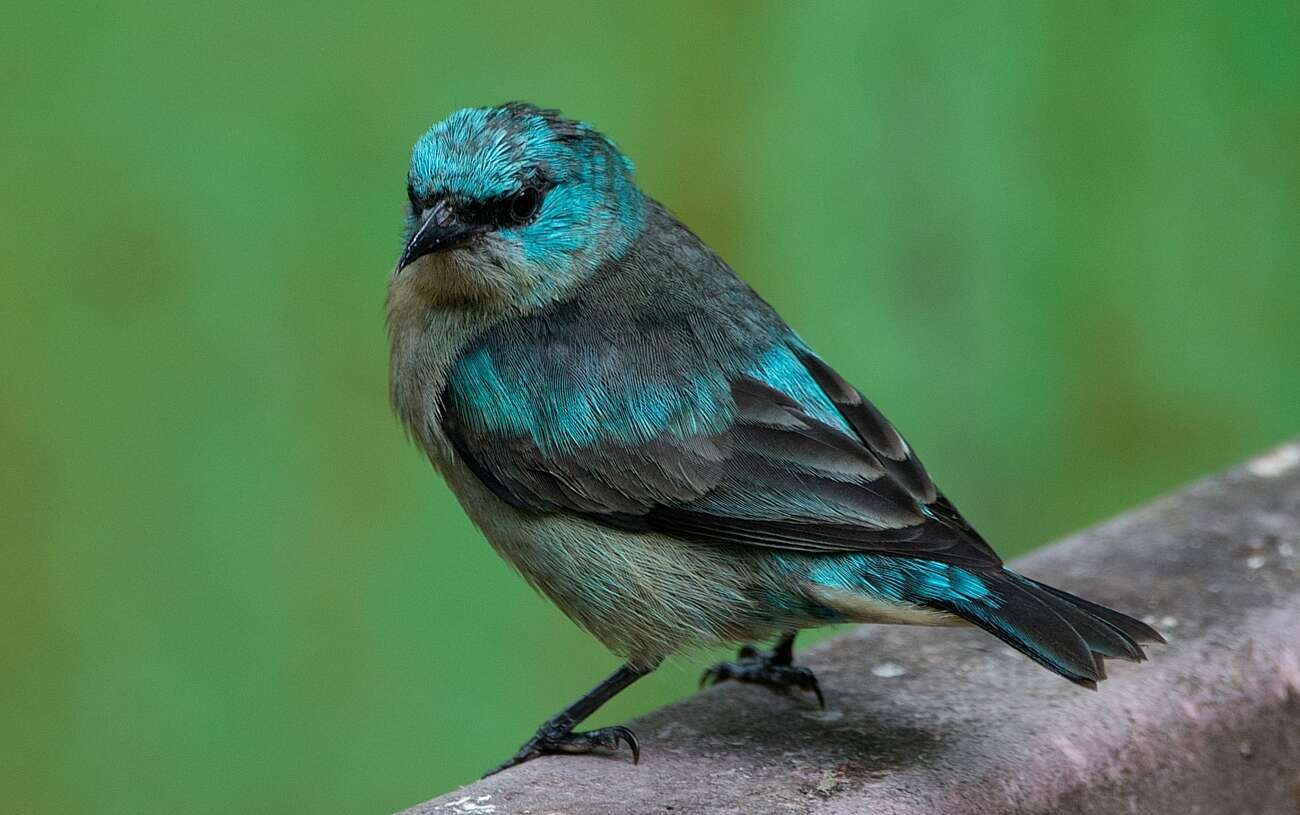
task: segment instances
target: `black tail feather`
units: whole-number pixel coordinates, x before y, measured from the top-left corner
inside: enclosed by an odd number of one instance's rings
[[[988,604],[964,604],[947,608],[997,637],[1039,664],[1077,684],[1095,689],[1098,682],[1106,678],[1104,658],[1117,658],[1139,662],[1146,658],[1140,642],[1165,642],[1158,632],[1141,622],[1120,613],[1004,569],[996,573],[980,575],[992,593]]]
[[[1166,640],[1159,632],[1149,625],[1122,613],[1079,597],[1059,589],[1017,574],[1018,578],[1031,584],[1101,619],[1111,626],[1121,631],[1137,643],[1156,643],[1165,644]]]
[[[1059,594],[1040,583],[1015,575],[1028,591],[1034,593],[1069,623],[1084,640],[1092,651],[1106,658],[1118,658],[1136,662],[1144,661],[1146,657],[1137,641],[1123,629],[1111,624],[1106,618],[1096,614],[1078,603],[1076,598],[1063,592]],[[1116,614],[1105,609],[1110,614]]]

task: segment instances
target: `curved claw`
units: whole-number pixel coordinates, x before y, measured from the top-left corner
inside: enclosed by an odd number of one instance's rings
[[[515,755],[485,774],[484,778],[543,755],[552,754],[580,754],[589,753],[601,748],[617,751],[624,742],[631,751],[634,764],[639,764],[640,754],[639,740],[630,728],[619,725],[583,732],[549,732],[541,731],[523,745]]]
[[[708,686],[710,678],[715,672],[714,667],[711,667],[704,670],[701,675],[698,682],[697,689],[702,689]]]
[[[806,684],[801,686],[804,690],[811,690],[815,695],[820,709],[824,711],[826,707],[824,697],[816,677],[810,670],[807,675],[807,680]]]
[[[541,751],[535,750],[527,752],[531,742],[523,747],[516,755],[483,774],[482,778],[484,779],[541,755]]]
[[[613,749],[617,749],[620,741],[626,743],[632,754],[634,766],[639,764],[640,752],[639,742],[634,732],[627,727],[618,725],[606,729],[613,735],[614,743],[611,745]]]
[[[722,662],[705,669],[701,676],[697,688],[702,689],[707,686],[711,685],[715,685],[732,678],[736,675],[735,667],[730,663]]]

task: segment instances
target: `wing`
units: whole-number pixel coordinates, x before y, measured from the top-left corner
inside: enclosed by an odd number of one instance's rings
[[[645,336],[602,342],[550,333],[520,349],[477,347],[456,365],[443,398],[442,427],[468,466],[496,495],[521,511],[574,513],[622,529],[658,532],[701,543],[750,546],[804,553],[879,552],[966,565],[995,565],[1000,559],[940,493],[906,442],[871,403],[790,335],[747,360],[728,366],[695,359],[692,376],[666,375],[691,361],[657,361],[647,350],[674,346],[676,338]]]

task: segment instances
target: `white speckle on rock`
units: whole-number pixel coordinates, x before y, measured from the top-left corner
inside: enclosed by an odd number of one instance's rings
[[[1300,653],[1288,649],[1283,651],[1279,656],[1278,661],[1279,675],[1295,692],[1300,693]]]
[[[1053,740],[1064,757],[1078,769],[1082,770],[1087,768],[1089,763],[1087,756],[1076,746],[1068,739],[1061,737],[1056,737]]]
[[[1291,444],[1282,446],[1271,452],[1252,460],[1248,465],[1249,472],[1257,477],[1270,478],[1277,477],[1300,465],[1300,445]]]
[[[829,797],[838,791],[841,787],[845,786],[847,782],[842,772],[836,769],[822,771],[813,789],[815,793],[822,797]]]
[[[1289,542],[1279,542],[1277,546],[1277,551],[1280,556],[1284,558],[1288,558],[1293,557],[1296,553],[1295,547]]]
[[[1173,616],[1165,616],[1159,619],[1159,628],[1171,629],[1177,627],[1179,623],[1178,619]]]
[[[1245,564],[1249,569],[1256,570],[1261,568],[1267,563],[1267,558],[1261,555],[1257,555],[1246,558]]]
[[[441,807],[459,815],[485,815],[489,813],[494,813],[498,810],[495,805],[488,803],[492,795],[481,795],[476,797],[466,796],[454,801],[445,804]]]
[[[871,672],[874,676],[882,678],[893,678],[905,675],[908,669],[897,663],[891,662],[885,662],[872,668]]]
[[[662,739],[667,739],[677,735],[692,736],[696,735],[696,731],[689,726],[681,722],[670,722],[658,731],[657,736]]]

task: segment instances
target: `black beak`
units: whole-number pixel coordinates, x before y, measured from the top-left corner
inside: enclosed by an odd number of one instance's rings
[[[406,246],[397,265],[399,271],[421,257],[439,251],[462,245],[479,231],[474,225],[461,222],[455,215],[445,200],[439,200],[431,207],[422,212],[422,222]]]

